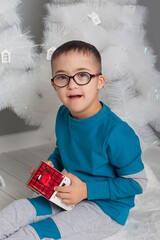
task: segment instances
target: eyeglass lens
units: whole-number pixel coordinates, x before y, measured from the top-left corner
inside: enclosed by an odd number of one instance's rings
[[[90,74],[86,73],[82,72],[84,73],[79,73],[75,74],[73,78],[74,78],[75,82],[79,85],[84,85],[88,83],[90,83],[88,82],[92,79],[91,78]],[[69,77],[66,75],[60,75],[62,74],[58,75],[54,77],[54,81],[55,85],[62,87],[67,85],[69,82]]]

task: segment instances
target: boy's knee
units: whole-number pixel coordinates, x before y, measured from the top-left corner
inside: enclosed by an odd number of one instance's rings
[[[54,221],[50,218],[46,218],[46,219],[30,224],[31,227],[35,230],[39,237],[41,239],[45,238],[60,239],[61,237],[59,230],[57,226]]]
[[[50,215],[52,214],[52,209],[50,204],[48,200],[41,196],[39,197],[29,199],[28,197],[28,201],[32,204],[36,211],[37,215],[37,216],[41,216]]]

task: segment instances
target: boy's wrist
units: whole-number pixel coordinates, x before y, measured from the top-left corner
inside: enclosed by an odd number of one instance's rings
[[[85,200],[86,199],[88,198],[87,188],[87,185],[84,181],[83,195]]]

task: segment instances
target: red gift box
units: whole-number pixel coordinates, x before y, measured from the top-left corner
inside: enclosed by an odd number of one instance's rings
[[[73,207],[74,206],[69,206],[63,203],[61,199],[57,197],[56,196],[56,192],[54,189],[55,186],[66,186],[70,185],[71,182],[70,179],[56,169],[47,164],[46,162],[42,161],[38,167],[36,171],[27,182],[27,186],[38,193],[39,193],[49,200],[53,202],[58,205],[67,210],[71,210]]]

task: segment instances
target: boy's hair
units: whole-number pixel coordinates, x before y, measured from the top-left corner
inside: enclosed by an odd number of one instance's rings
[[[54,60],[63,53],[67,53],[71,51],[72,51],[82,52],[83,54],[92,53],[95,58],[99,66],[101,72],[101,56],[99,52],[96,47],[92,45],[89,43],[82,41],[77,40],[73,40],[65,43],[60,46],[53,52],[51,60],[51,67],[52,65]]]

